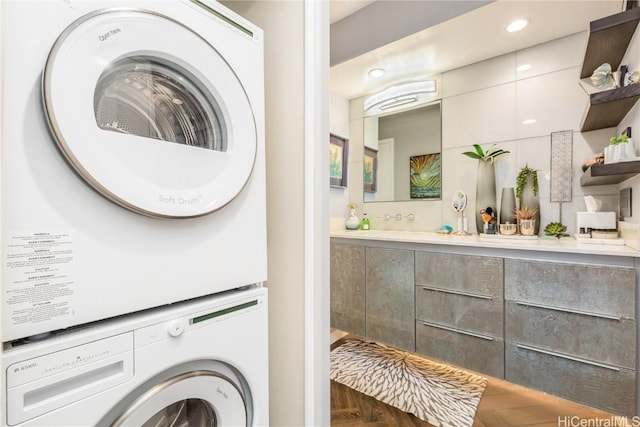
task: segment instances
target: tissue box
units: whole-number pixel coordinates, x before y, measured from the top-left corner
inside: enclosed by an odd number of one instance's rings
[[[578,230],[583,229],[613,230],[617,229],[616,216],[616,212],[577,212],[577,219],[576,223]]]

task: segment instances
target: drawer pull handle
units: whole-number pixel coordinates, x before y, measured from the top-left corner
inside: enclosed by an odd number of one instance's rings
[[[578,310],[557,307],[534,303],[524,302],[520,301],[516,301],[516,304],[523,306],[527,306],[537,308],[547,309],[551,310],[564,312],[574,314],[583,315],[602,318],[611,320],[622,321],[622,316],[609,315]]]
[[[428,322],[422,321],[423,325],[428,326],[461,334],[474,337],[479,338],[490,341],[494,341],[494,338],[492,337],[475,333],[458,329],[445,326]]]
[[[526,345],[516,344],[518,348],[531,351],[548,355],[556,357],[570,360],[589,365],[599,367],[618,372],[621,370],[614,366],[609,365],[591,361],[584,359],[555,352],[532,347]]]
[[[425,290],[440,292],[457,295],[459,295],[488,300],[493,300],[493,296],[478,294],[469,292],[454,290],[435,287],[427,286],[422,286],[422,289]]]

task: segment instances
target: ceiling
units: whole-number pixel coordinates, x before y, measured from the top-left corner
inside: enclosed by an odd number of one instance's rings
[[[333,58],[330,72],[332,92],[347,99],[352,99],[381,89],[396,83],[429,76],[579,32],[587,30],[591,21],[623,10],[624,0],[475,0],[451,1],[431,0],[413,1],[391,0],[331,0],[331,45],[358,45],[342,59]],[[505,26],[515,18],[527,18],[530,24],[518,33],[506,33]],[[367,70],[378,67],[385,68],[386,74],[377,80],[367,76]],[[422,22],[422,29],[411,29],[411,35],[398,33],[397,28],[407,30],[413,21]],[[421,19],[415,20],[417,4],[422,8]],[[379,33],[392,34],[387,42]],[[349,34],[345,28],[353,27],[354,33]],[[382,13],[382,17],[375,18],[376,13]],[[450,8],[451,4],[457,4],[458,8]]]

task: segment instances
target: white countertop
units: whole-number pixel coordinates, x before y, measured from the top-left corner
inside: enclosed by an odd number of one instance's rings
[[[529,240],[522,240],[506,237],[482,237],[478,235],[462,236],[451,234],[442,234],[434,232],[417,231],[353,230],[331,230],[331,237],[338,238],[415,243],[458,246],[486,248],[529,250],[548,252],[602,255],[633,257],[640,257],[640,251],[624,245],[595,244],[591,243],[580,243],[572,238],[555,239],[541,238]]]

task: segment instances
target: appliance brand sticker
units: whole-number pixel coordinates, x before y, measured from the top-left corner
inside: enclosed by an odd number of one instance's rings
[[[61,233],[38,232],[7,235],[6,239],[5,264],[6,278],[4,296],[5,308],[4,319],[13,325],[30,324],[45,322],[52,319],[74,315],[71,301],[75,286],[71,273],[74,260],[73,242],[69,234]]]

